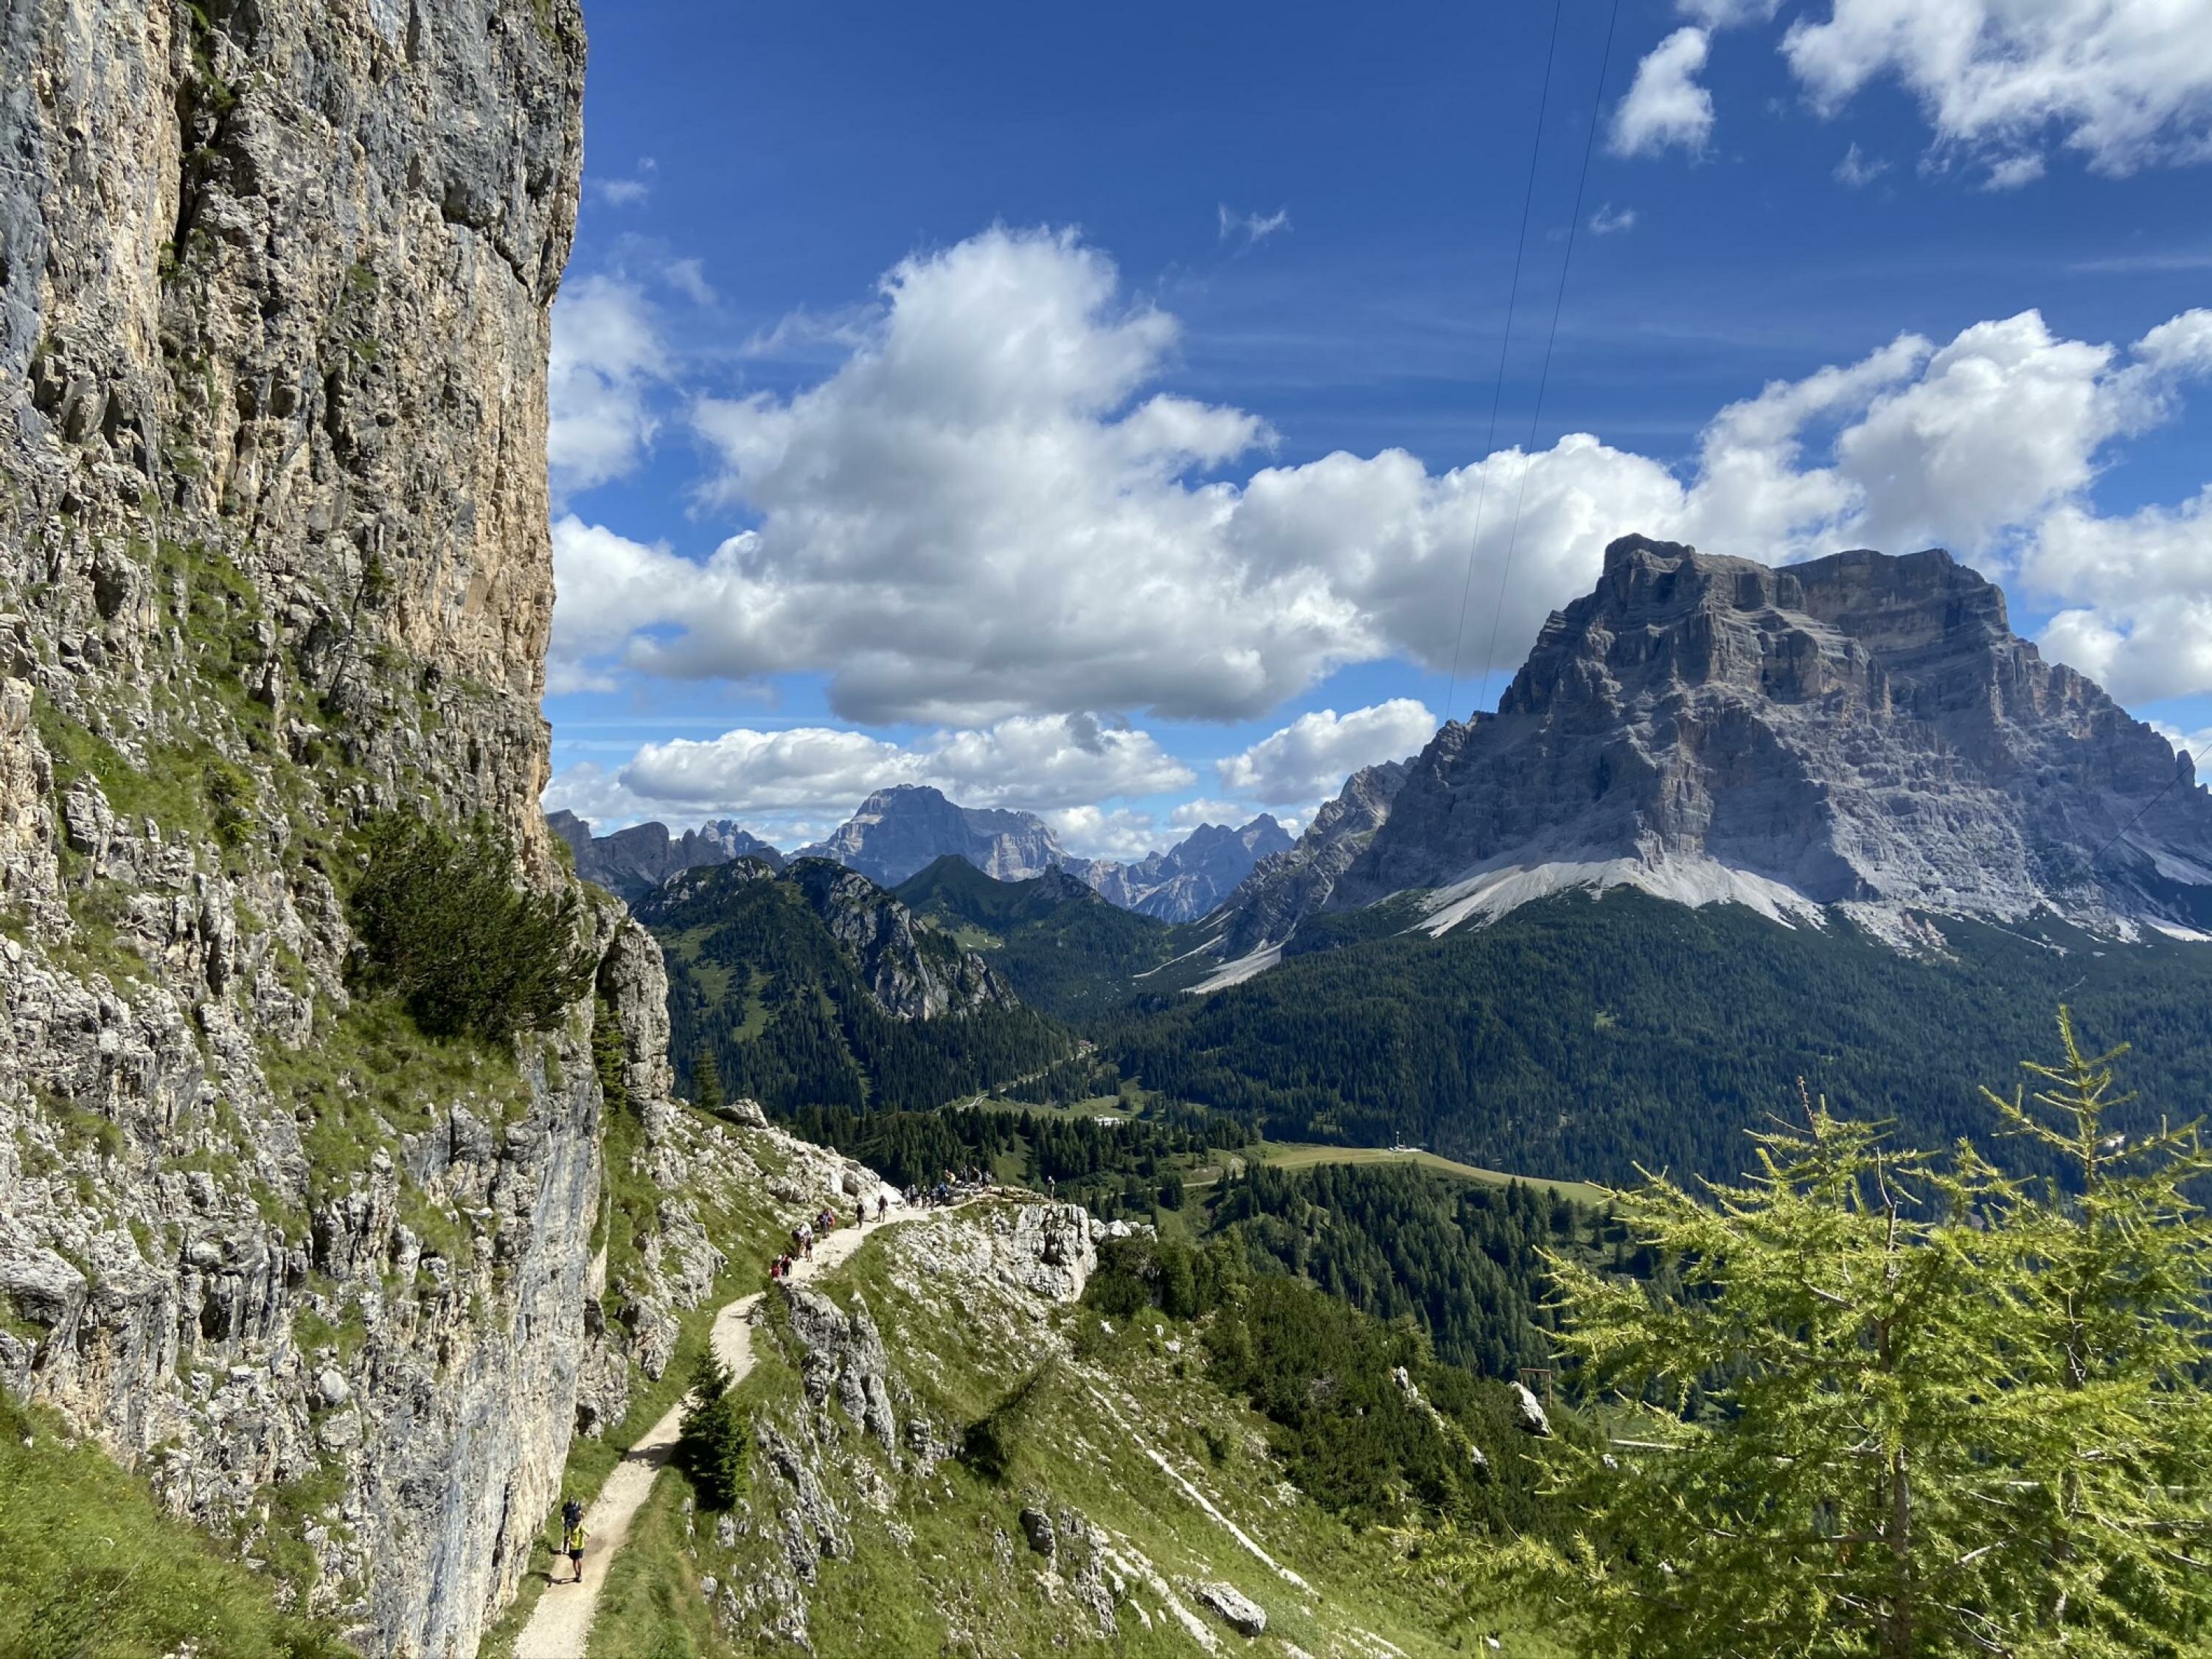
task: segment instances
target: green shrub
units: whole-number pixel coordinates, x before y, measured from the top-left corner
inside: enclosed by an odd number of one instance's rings
[[[352,896],[355,922],[362,942],[356,975],[366,987],[398,996],[422,1030],[435,1037],[471,1034],[497,1043],[526,1031],[554,1029],[591,987],[596,963],[577,941],[580,899],[573,889],[547,894],[516,886],[511,844],[481,820],[453,831],[421,819],[386,813],[369,827],[369,866]]]

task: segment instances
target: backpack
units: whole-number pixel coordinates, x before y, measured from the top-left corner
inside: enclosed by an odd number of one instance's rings
[[[564,1504],[562,1510],[562,1518],[565,1528],[573,1528],[582,1520],[583,1508],[580,1502],[572,1498]]]

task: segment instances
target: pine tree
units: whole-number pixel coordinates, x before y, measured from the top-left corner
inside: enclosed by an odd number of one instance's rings
[[[702,1507],[725,1511],[735,1504],[742,1486],[746,1424],[734,1398],[734,1379],[710,1347],[701,1355],[694,1373],[692,1392],[683,1417],[676,1455],[696,1487]]]
[[[693,1104],[706,1111],[718,1111],[724,1106],[726,1098],[720,1073],[712,1051],[703,1044],[695,1050],[692,1060],[690,1083]]]

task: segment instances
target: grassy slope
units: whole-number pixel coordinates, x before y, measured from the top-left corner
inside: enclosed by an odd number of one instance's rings
[[[146,1487],[90,1443],[68,1443],[57,1416],[42,1409],[27,1410],[0,1394],[0,1656],[16,1659],[129,1659],[185,1650],[234,1659],[322,1659],[347,1651],[320,1628],[281,1612],[272,1602],[270,1580],[224,1553],[204,1533],[164,1513]]]
[[[1462,1651],[1453,1603],[1407,1567],[1379,1534],[1353,1533],[1284,1485],[1259,1419],[1208,1383],[1192,1333],[1151,1314],[1107,1338],[1095,1316],[1073,1308],[1006,1316],[1006,1298],[917,1271],[908,1256],[926,1241],[896,1232],[870,1247],[827,1289],[843,1306],[863,1296],[889,1346],[902,1429],[918,1413],[941,1435],[1000,1407],[1042,1364],[1045,1376],[1017,1416],[1010,1467],[1000,1482],[947,1461],[928,1475],[894,1473],[879,1449],[848,1428],[826,1459],[828,1492],[848,1518],[852,1553],[824,1563],[807,1594],[809,1633],[822,1659],[953,1653],[1015,1657],[1053,1651],[1189,1656],[1197,1650],[1152,1587],[1136,1581],[1133,1599],[1154,1616],[1149,1629],[1126,1600],[1116,1607],[1119,1635],[1103,1638],[1089,1613],[1038,1576],[1043,1563],[1026,1549],[1016,1516],[1025,1503],[1078,1509],[1127,1560],[1142,1555],[1167,1584],[1224,1578],[1262,1604],[1271,1631],[1315,1654],[1377,1652],[1367,1632],[1416,1657]],[[665,1475],[611,1578],[591,1659],[658,1659],[773,1650],[741,1630],[723,1637],[696,1588],[702,1573],[733,1585],[757,1586],[780,1571],[776,1492],[756,1449],[734,1550],[714,1543],[714,1517],[702,1516],[686,1535],[687,1482]],[[766,1330],[755,1339],[760,1360],[742,1390],[748,1407],[789,1426],[805,1416],[795,1358]],[[1145,1454],[1152,1448],[1313,1589],[1303,1594],[1249,1553]],[[1483,1613],[1476,1628],[1506,1630],[1509,1652],[1552,1654],[1540,1634],[1507,1614]],[[1243,1643],[1214,1623],[1225,1652]],[[1066,1346],[1080,1324],[1082,1358]]]

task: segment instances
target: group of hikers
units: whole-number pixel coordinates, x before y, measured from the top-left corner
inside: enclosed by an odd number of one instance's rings
[[[815,1243],[842,1224],[842,1212],[825,1205],[811,1220],[803,1220],[791,1231],[791,1249],[779,1255],[770,1264],[770,1277],[774,1281],[787,1279],[798,1261],[813,1259]],[[855,1227],[865,1227],[869,1218],[869,1204],[865,1196],[856,1200],[853,1221]],[[879,1191],[874,1202],[875,1219],[879,1223],[888,1218],[889,1195]]]
[[[963,1197],[982,1189],[992,1183],[988,1172],[973,1166],[963,1166],[960,1170],[946,1169],[934,1185],[912,1184],[904,1190],[904,1201],[912,1207],[939,1207],[959,1201]]]

